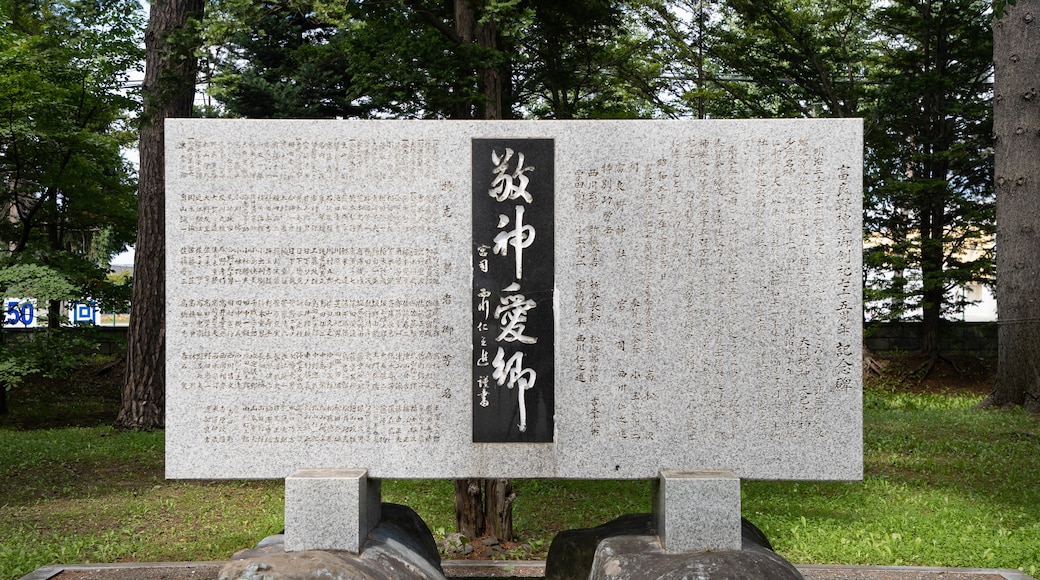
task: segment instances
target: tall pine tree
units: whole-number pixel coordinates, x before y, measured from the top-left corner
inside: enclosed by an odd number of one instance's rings
[[[940,354],[941,321],[947,312],[964,308],[954,290],[973,282],[989,282],[992,278],[993,191],[990,178],[992,118],[989,113],[991,58],[988,2],[976,0],[899,0],[882,6],[876,15],[879,37],[876,56],[871,63],[871,80],[878,83],[876,95],[863,110],[872,127],[867,134],[865,184],[865,222],[868,248],[864,259],[869,273],[865,297],[882,300],[879,315],[898,317],[917,310],[923,323],[922,351],[929,355],[928,364],[934,365]]]
[[[998,372],[995,387],[985,403],[990,406],[1021,405],[1033,412],[1040,411],[1040,265],[1040,122],[1040,94],[1036,83],[1040,62],[1040,0],[1018,0],[1005,12],[997,15],[993,26],[995,75],[995,175],[997,202],[997,233]]]
[[[116,427],[131,429],[157,429],[165,427],[165,239],[164,122],[165,118],[190,116],[194,98],[197,67],[197,34],[192,24],[202,17],[205,0],[152,0],[145,39],[146,63],[143,88],[144,104],[139,147],[140,161],[138,207],[138,232],[135,254],[131,320],[128,332],[127,364],[122,393],[121,408],[116,420]]]

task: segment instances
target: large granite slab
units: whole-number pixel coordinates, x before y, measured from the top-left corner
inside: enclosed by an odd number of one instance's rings
[[[376,478],[534,477],[587,478],[657,478],[659,470],[732,470],[738,478],[855,479],[862,477],[860,272],[862,127],[859,120],[507,122],[404,121],[263,121],[167,120],[167,476],[174,478],[283,478],[301,468],[360,468]],[[552,412],[550,442],[473,443],[473,422],[482,398],[475,392],[473,178],[491,162],[472,159],[473,139],[552,139],[554,208],[553,295],[538,302],[543,311],[552,303],[554,330],[551,411],[534,403],[542,380],[528,391],[527,422]],[[496,405],[519,404],[516,390],[490,383]],[[539,167],[524,172],[537,199]]]

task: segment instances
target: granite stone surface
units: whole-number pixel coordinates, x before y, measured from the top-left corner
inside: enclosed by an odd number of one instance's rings
[[[365,470],[349,469],[315,469],[297,471],[285,480],[285,547],[286,551],[337,550],[358,553],[369,533],[381,520],[380,480],[367,478]]]
[[[855,120],[491,122],[445,121],[272,121],[187,119],[167,121],[167,475],[172,478],[283,478],[302,468],[362,468],[375,478],[535,477],[656,479],[660,470],[731,470],[738,478],[855,480],[862,477],[860,279],[862,124]],[[472,139],[551,138],[554,152],[554,419],[551,443],[472,443],[472,414],[481,399],[474,392],[472,197]],[[513,405],[537,400],[539,383],[525,391],[491,384]],[[537,200],[538,166],[524,173]],[[533,425],[540,409],[532,403],[526,418]]]
[[[739,550],[742,543],[740,489],[740,481],[729,471],[706,472],[702,471],[686,472],[663,470],[656,484],[653,503],[654,524],[664,550],[668,552],[688,552],[708,550]]]

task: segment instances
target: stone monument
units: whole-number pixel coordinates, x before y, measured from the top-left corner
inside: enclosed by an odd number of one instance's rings
[[[668,551],[740,548],[739,479],[853,480],[862,478],[860,258],[862,127],[860,120],[662,121],[268,121],[184,119],[167,121],[167,476],[171,478],[286,478],[287,547],[357,550],[378,518],[379,479],[497,477],[657,479],[656,527]],[[333,509],[351,527],[328,542],[316,531],[324,515],[307,506],[330,496],[343,497]]]

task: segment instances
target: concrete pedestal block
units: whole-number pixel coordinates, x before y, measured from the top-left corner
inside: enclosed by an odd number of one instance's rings
[[[327,550],[341,550],[358,553],[368,534],[380,521],[381,483],[379,479],[369,479],[365,469],[307,469],[296,472],[285,479],[285,536],[284,545],[286,551]]]
[[[740,480],[730,471],[690,471],[662,470],[654,490],[653,506],[655,527],[665,550],[671,553],[711,550],[741,550]]]

